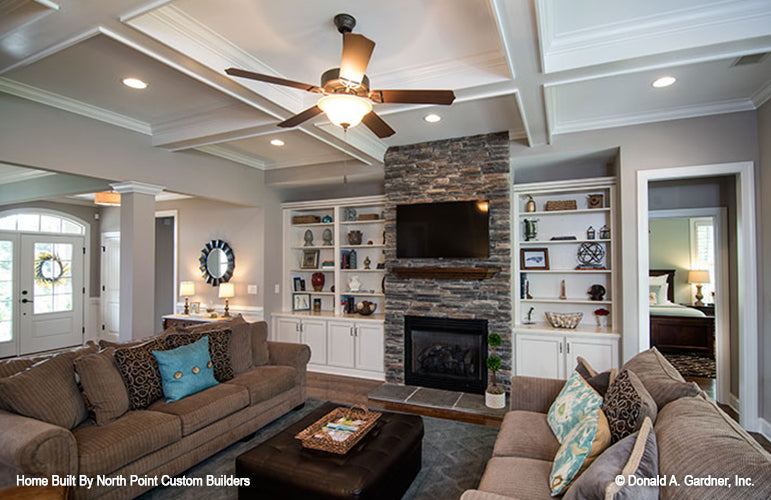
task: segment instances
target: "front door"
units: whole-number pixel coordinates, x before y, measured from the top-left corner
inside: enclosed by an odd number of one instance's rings
[[[21,239],[19,266],[19,283],[17,295],[18,302],[20,333],[19,354],[25,354],[82,344],[83,332],[83,266],[84,240],[82,236],[71,236],[43,234],[22,234]]]

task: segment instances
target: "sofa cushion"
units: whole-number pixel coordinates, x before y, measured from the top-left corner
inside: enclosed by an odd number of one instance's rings
[[[551,406],[547,415],[549,426],[559,442],[562,443],[568,434],[585,416],[595,414],[602,404],[603,399],[578,373],[574,371],[564,385],[562,390]]]
[[[580,356],[577,359],[577,363],[575,371],[579,373],[595,391],[603,397],[606,393],[608,388],[615,378],[617,373],[617,369],[612,369],[599,373],[594,370],[586,359]]]
[[[252,343],[251,326],[240,314],[230,320],[193,326],[182,329],[182,331],[193,333],[202,333],[216,331],[231,330],[231,337],[229,349],[229,354],[234,374],[237,375],[246,372],[254,365],[252,355]]]
[[[658,486],[618,484],[614,480],[619,474],[626,478],[631,475],[640,478],[653,478],[658,476],[658,455],[656,439],[650,418],[646,417],[639,431],[626,437],[605,450],[577,480],[572,484],[563,498],[569,500],[601,499],[616,500],[626,499],[633,500],[658,500],[659,491]]]
[[[560,445],[548,424],[546,414],[526,411],[511,411],[506,413],[496,440],[492,456],[515,456],[552,461]]]
[[[155,411],[175,415],[180,418],[182,427],[182,435],[186,436],[249,405],[249,393],[244,387],[227,384],[219,384],[175,402],[168,402],[164,399],[154,402],[147,410]]]
[[[224,382],[232,379],[234,375],[229,353],[231,332],[228,330],[217,330],[204,333],[179,333],[171,334],[166,337],[166,342],[168,349],[174,349],[191,344],[199,340],[205,336],[208,337],[208,350],[213,366],[215,379],[219,382]]]
[[[549,486],[549,476],[552,465],[551,461],[540,460],[520,457],[492,457],[488,463],[479,485],[478,489],[483,491],[514,498],[518,500],[551,500],[551,494]]]
[[[659,474],[668,477],[675,475],[678,479],[690,475],[695,478],[704,478],[710,475],[719,478],[729,477],[733,483],[733,477],[751,478],[752,486],[733,486],[730,490],[719,486],[694,486],[684,487],[681,479],[679,487],[667,484],[661,487],[660,498],[664,500],[676,498],[686,500],[718,497],[722,498],[771,499],[771,456],[743,429],[704,395],[678,399],[661,409],[654,427],[657,437],[659,452]]]
[[[75,378],[74,360],[82,354],[72,351],[55,355],[36,364],[23,371],[12,376],[0,379],[0,407],[18,414],[33,418],[69,429],[74,428],[88,417],[86,408]]]
[[[114,348],[108,348],[96,353],[80,357],[75,360],[75,371],[79,374],[82,388],[89,412],[93,415],[97,425],[104,425],[116,419],[128,411],[129,407],[129,398],[121,376],[114,361]]]
[[[166,341],[162,338],[153,338],[147,342],[129,347],[115,348],[114,358],[128,393],[130,409],[135,410],[145,408],[163,396],[162,384],[157,361],[151,352],[155,350],[166,350]]]
[[[693,396],[699,394],[699,388],[695,384],[686,382],[678,372],[655,347],[636,355],[621,368],[633,371],[639,378],[655,402],[659,411],[669,402],[682,397]]]
[[[296,373],[295,368],[288,366],[276,366],[269,365],[254,368],[248,372],[235,377],[226,383],[244,387],[249,391],[250,405],[256,405],[294,387],[294,381]]]
[[[57,353],[39,354],[23,357],[15,357],[0,360],[0,378],[9,377],[26,369],[39,362],[50,358],[56,354],[61,354],[67,352],[74,353],[78,355],[83,355],[92,353],[98,351],[98,345],[93,341],[88,341],[85,345],[72,348],[68,350]]]
[[[218,384],[214,376],[214,368],[209,352],[210,347],[209,336],[205,335],[198,340],[189,344],[163,351],[151,351],[158,363],[161,376],[163,392],[167,402],[177,401]]]
[[[655,422],[657,412],[657,408],[653,399],[635,373],[625,369],[616,378],[609,388],[603,403],[602,409],[608,419],[611,433],[611,439],[614,443],[635,432],[640,428],[646,416]]]
[[[601,410],[597,409],[595,415],[588,415],[575,426],[566,437],[555,456],[549,479],[552,495],[555,496],[563,493],[570,483],[580,476],[591,464],[610,444],[610,432],[606,418]]]
[[[181,439],[181,425],[178,417],[164,413],[144,410],[140,411],[131,411],[114,421],[103,426],[98,426],[88,421],[72,431],[77,442],[79,466],[78,473],[93,476],[97,474],[107,474],[134,461]]]

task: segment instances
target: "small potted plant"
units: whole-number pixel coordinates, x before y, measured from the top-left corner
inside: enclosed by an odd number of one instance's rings
[[[500,346],[502,342],[501,336],[496,333],[491,333],[488,337],[488,345],[491,349],[492,353],[486,358],[486,366],[491,373],[490,382],[486,390],[485,397],[485,403],[487,407],[497,409],[504,408],[506,403],[505,390],[502,385],[498,385],[497,380],[496,372],[500,370],[502,366],[501,358],[496,353],[496,348]]]
[[[595,319],[596,317],[597,326],[600,327],[605,326],[606,321],[603,320],[603,318],[607,317],[610,313],[607,309],[603,308],[599,308],[594,311]]]

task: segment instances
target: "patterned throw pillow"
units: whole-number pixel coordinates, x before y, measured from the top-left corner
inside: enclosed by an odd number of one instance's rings
[[[113,356],[129,396],[129,405],[131,410],[137,410],[145,408],[163,396],[161,379],[157,361],[152,354],[152,350],[166,350],[166,344],[163,338],[154,338],[148,342],[130,347],[117,348]]]
[[[214,377],[219,382],[225,382],[234,378],[234,373],[229,352],[231,336],[231,330],[228,329],[224,330],[196,333],[181,333],[171,334],[166,337],[166,344],[169,349],[173,349],[190,344],[199,340],[204,336],[208,337],[209,352],[214,368]]]
[[[610,444],[610,434],[607,421],[601,410],[597,408],[594,413],[589,414],[570,431],[561,445],[555,456],[549,480],[550,480],[551,495],[556,496],[562,493],[572,481],[579,477],[591,464]]]
[[[650,418],[646,418],[638,432],[628,436],[605,450],[580,477],[575,480],[563,498],[565,500],[605,499],[612,500],[657,500],[659,496],[659,488],[655,485],[618,485],[614,480],[619,474],[626,478],[631,475],[640,478],[654,478],[659,475],[657,443]]]
[[[549,409],[547,416],[547,420],[552,431],[559,442],[563,443],[566,437],[576,425],[588,415],[594,415],[602,404],[603,399],[578,373],[574,371]]]
[[[626,369],[621,371],[609,388],[602,406],[603,411],[607,417],[610,427],[612,442],[614,443],[639,430],[645,418],[649,417],[653,422],[657,415],[657,406],[653,399],[635,373]]]
[[[240,314],[229,320],[190,326],[180,330],[180,333],[205,333],[222,330],[231,330],[230,348],[229,353],[234,374],[238,375],[249,371],[254,365],[252,354],[252,336],[251,332],[252,326]]]
[[[156,351],[152,352],[158,363],[162,381],[163,391],[167,403],[179,400],[218,384],[214,376],[214,367],[209,352],[209,336],[203,336],[200,340],[177,348],[165,351]]]

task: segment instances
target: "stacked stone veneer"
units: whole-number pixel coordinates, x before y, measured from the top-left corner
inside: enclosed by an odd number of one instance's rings
[[[511,246],[509,143],[508,133],[504,132],[389,148],[385,156],[386,231],[386,267],[412,266],[469,267],[499,267],[503,270],[488,280],[432,279],[401,279],[388,272],[386,280],[385,361],[387,382],[404,383],[404,315],[480,319],[487,319],[489,331],[500,333],[504,344],[497,349],[504,366],[497,378],[508,386],[511,370],[512,297],[510,268]],[[489,259],[396,259],[396,205],[405,204],[472,200],[490,201],[490,238]]]

